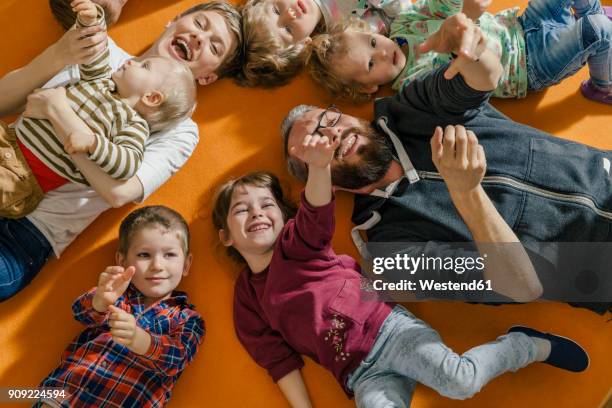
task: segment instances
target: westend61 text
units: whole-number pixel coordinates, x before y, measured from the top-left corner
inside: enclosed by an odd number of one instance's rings
[[[425,271],[430,270],[442,270],[453,271],[458,274],[462,274],[467,271],[477,270],[481,271],[485,268],[484,259],[487,255],[485,254],[481,257],[430,257],[423,254],[415,257],[407,254],[397,254],[393,257],[377,257],[373,258],[373,266],[372,271],[376,274],[381,274],[386,271],[397,270],[403,270],[413,275],[419,270]]]
[[[444,282],[439,282],[432,280],[419,280],[417,288],[417,283],[409,280],[401,280],[397,282],[386,282],[382,280],[374,280],[372,284],[373,289],[377,291],[416,291],[414,290],[428,291],[492,291],[491,280],[476,280],[469,282],[454,282],[450,281]]]

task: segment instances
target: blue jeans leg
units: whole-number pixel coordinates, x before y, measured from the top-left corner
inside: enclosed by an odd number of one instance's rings
[[[571,12],[571,8],[573,4],[573,0],[531,0],[520,18],[522,19],[523,25],[527,24],[529,26],[538,26],[544,24],[555,24],[568,25],[575,21],[575,19]],[[579,0],[582,1],[595,1],[593,0]]]
[[[587,14],[577,20],[570,13],[564,2],[553,3],[547,0],[533,1],[520,19],[525,35],[529,90],[539,90],[551,86],[572,75],[588,63],[591,78],[596,87],[607,88],[612,85],[612,22],[602,14]],[[582,12],[589,13],[602,10],[599,2],[583,0],[574,4],[580,6]]]
[[[581,18],[587,15],[599,14],[603,14],[603,10],[601,5],[600,0],[574,0],[572,7],[574,11],[576,18]]]
[[[0,301],[10,298],[22,289],[35,277],[45,264],[52,251],[51,245],[37,228],[26,218],[14,219],[0,218]]]
[[[391,406],[396,407],[408,406],[414,387],[414,381],[419,382],[450,398],[463,399],[471,397],[492,379],[508,371],[515,371],[535,361],[537,350],[534,342],[527,336],[522,333],[511,333],[500,337],[496,340],[473,348],[461,355],[456,354],[444,344],[436,331],[402,307],[397,305],[380,332],[372,350],[357,370],[349,376],[348,386],[354,390],[357,407],[375,408]],[[402,397],[405,405],[391,402]]]

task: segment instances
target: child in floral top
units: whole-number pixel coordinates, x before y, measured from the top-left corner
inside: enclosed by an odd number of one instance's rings
[[[460,357],[447,348],[434,330],[402,307],[368,298],[361,290],[362,280],[358,264],[349,256],[336,254],[330,246],[334,230],[334,197],[332,193],[330,162],[341,147],[340,137],[332,141],[313,132],[298,149],[291,152],[308,165],[308,179],[297,214],[283,195],[278,179],[267,173],[252,173],[223,185],[216,198],[213,220],[221,241],[229,249],[229,255],[247,265],[235,284],[234,303],[234,323],[238,338],[255,361],[266,369],[293,407],[310,407],[311,403],[300,373],[303,363],[301,353],[330,370],[348,395],[354,394],[358,407],[408,406],[417,380],[451,398],[466,398],[474,394],[488,381],[506,371],[514,371],[531,363],[560,355],[565,362],[546,360],[552,364],[579,372],[588,366],[587,354],[574,342],[523,328],[515,328],[495,341],[472,349]],[[324,111],[320,121],[331,120]],[[576,358],[568,365],[569,355]]]
[[[374,31],[388,35],[391,21],[394,17],[411,7],[411,0],[248,0],[242,12],[245,49],[245,61],[240,80],[244,85],[273,87],[283,85],[304,67],[304,47],[310,40],[310,36],[314,33],[320,32],[350,16],[361,18]]]
[[[504,71],[494,96],[505,98],[522,98],[530,91],[542,90],[573,74],[585,64],[589,65],[590,79],[582,84],[581,90],[586,97],[604,103],[612,104],[612,24],[598,0],[532,0],[523,14],[518,15],[518,8],[508,9],[495,14],[477,12],[467,16],[477,21],[487,47],[500,59]],[[454,57],[449,53],[438,53],[431,51],[431,40],[425,41],[439,30],[445,19],[461,12],[461,1],[450,3],[444,0],[431,0],[423,7],[410,9],[395,18],[388,38],[373,32],[366,26],[356,21],[345,22],[331,29],[329,33],[315,37],[311,46],[312,52],[308,64],[314,79],[331,92],[357,101],[368,99],[384,84],[391,83],[394,90],[399,90],[414,78],[448,63]],[[465,7],[476,0],[465,0]],[[451,7],[440,8],[439,2]]]
[[[118,266],[110,266],[100,274],[97,286],[77,299],[73,305],[74,318],[87,327],[64,351],[59,365],[39,386],[63,390],[57,398],[40,401],[35,406],[70,407],[162,407],[169,401],[174,384],[188,364],[192,361],[204,335],[204,321],[188,301],[186,294],[175,290],[182,278],[188,274],[192,257],[189,251],[189,228],[183,217],[171,209],[161,206],[148,206],[134,211],[125,218],[120,226],[119,247],[116,258]]]

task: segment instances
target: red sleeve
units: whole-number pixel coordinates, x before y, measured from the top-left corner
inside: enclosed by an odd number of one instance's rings
[[[168,376],[179,375],[184,369],[193,359],[204,338],[205,328],[204,321],[198,313],[189,309],[183,309],[180,314],[178,323],[171,329],[170,333],[163,335],[158,335],[149,333],[151,337],[151,343],[147,352],[142,356],[141,361],[146,361],[149,366]]]
[[[329,251],[331,251],[331,243],[335,229],[335,196],[333,196],[330,202],[324,206],[314,207],[306,200],[304,191],[301,192],[301,204],[294,219],[288,221],[283,231],[281,238],[281,246],[284,254],[288,259],[305,260],[316,258],[327,257]]]
[[[259,306],[255,294],[249,292],[247,277],[243,274],[237,279],[234,297],[234,323],[237,336],[243,346],[257,364],[266,369],[275,383],[293,370],[302,368],[304,364],[300,355],[287,344],[281,334],[271,328],[269,324],[259,311]]]
[[[108,316],[108,312],[100,313],[93,308],[92,301],[97,289],[96,286],[76,299],[72,306],[73,315],[76,320],[88,327],[94,327],[103,325],[105,323]]]

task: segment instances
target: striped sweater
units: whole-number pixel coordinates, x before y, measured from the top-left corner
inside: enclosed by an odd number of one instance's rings
[[[93,132],[97,140],[97,147],[89,158],[114,179],[126,180],[135,175],[142,161],[145,142],[149,134],[148,124],[135,110],[120,99],[119,95],[115,93],[116,87],[111,78],[111,69],[109,65],[109,49],[105,50],[90,62],[79,66],[81,81],[66,87],[66,93],[71,107]],[[84,184],[89,184],[77,168],[56,136],[52,125],[48,120],[24,118],[14,127],[21,141],[37,157],[52,170],[61,176],[73,182]],[[103,24],[103,14],[98,21]],[[78,20],[76,26],[83,26]]]

